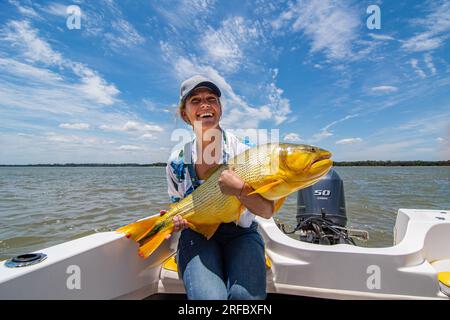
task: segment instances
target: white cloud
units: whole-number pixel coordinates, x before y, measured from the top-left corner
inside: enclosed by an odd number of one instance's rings
[[[396,126],[396,131],[409,131],[416,134],[425,135],[436,135],[446,131],[448,127],[449,123],[448,119],[450,119],[450,112],[444,112],[440,111],[435,114],[429,115],[421,115],[420,117],[414,118],[402,124]]]
[[[130,48],[144,43],[145,39],[134,27],[134,26],[125,19],[122,12],[115,2],[107,0],[102,3],[103,7],[111,14],[112,18],[110,19],[111,23],[103,28],[104,32],[104,39],[107,44],[113,49],[120,52],[122,51],[124,47]],[[94,4],[93,10],[98,12],[98,6]]]
[[[338,123],[354,118],[359,116],[359,114],[355,114],[351,115],[348,115],[343,118],[337,120],[332,122],[323,128],[323,130],[327,130]]]
[[[104,96],[93,97],[93,93],[87,91],[103,85],[105,90],[115,88],[100,77],[98,73],[82,64],[68,59],[60,55],[61,59],[51,60],[56,53],[46,41],[41,39],[28,22],[17,25],[11,24],[1,29],[1,37],[10,36],[7,41],[0,41],[0,47],[9,46],[0,60],[0,105],[2,121],[2,128],[23,134],[0,134],[1,144],[6,152],[1,154],[0,163],[13,163],[96,162],[129,162],[131,158],[136,162],[145,163],[154,159],[159,161],[166,156],[160,152],[152,154],[145,152],[133,153],[132,157],[111,146],[114,142],[109,138],[103,138],[107,133],[91,131],[93,135],[99,134],[99,136],[85,136],[48,132],[58,126],[61,131],[69,129],[82,130],[89,123],[89,128],[97,128],[102,124],[127,124],[126,128],[137,135],[131,139],[152,132],[157,139],[162,129],[158,126],[143,123],[141,131],[133,131],[133,122],[141,123],[133,114],[125,113],[117,108],[100,108],[100,104],[115,103],[114,99],[108,99]],[[34,47],[22,42],[31,34],[32,43],[37,43],[48,50],[36,58],[28,58]],[[117,145],[131,145],[129,136],[117,137]],[[163,142],[157,140],[154,145],[155,151]],[[94,88],[83,88],[89,83]],[[16,27],[20,28],[20,32],[16,32]],[[14,58],[8,57],[8,51]],[[31,132],[32,134],[22,135]]]
[[[405,50],[412,52],[423,51],[427,51],[435,49],[441,46],[444,42],[445,38],[439,37],[431,38],[432,33],[427,32],[418,35],[404,42],[402,46]]]
[[[178,81],[182,81],[194,75],[199,74],[206,76],[215,82],[221,90],[223,95],[221,99],[224,109],[224,116],[222,120],[223,126],[230,129],[237,128],[258,128],[260,122],[266,120],[275,119],[276,123],[280,124],[286,120],[287,116],[290,112],[289,100],[282,97],[283,91],[276,86],[274,82],[264,86],[265,92],[260,95],[267,94],[268,103],[257,108],[249,105],[242,97],[235,93],[231,86],[221,74],[215,69],[209,65],[205,65],[197,61],[196,57],[192,57],[192,60],[178,54],[172,46],[165,42],[161,42],[160,45],[165,59],[172,67],[173,75]]]
[[[437,71],[433,63],[433,60],[431,54],[427,53],[424,56],[424,60],[426,65],[429,69],[432,75],[435,75]]]
[[[58,3],[53,2],[53,3],[48,4],[47,6],[41,7],[41,10],[49,14],[54,15],[60,17],[64,17],[64,18],[68,16],[67,11],[68,6]],[[83,12],[82,10],[81,13]]]
[[[344,145],[355,144],[363,141],[362,140],[361,138],[345,138],[347,139],[343,139],[336,141],[337,146],[338,145]]]
[[[144,105],[148,110],[153,112],[158,111],[158,107],[157,109],[156,104],[148,99],[144,98],[142,101]]]
[[[278,88],[274,82],[271,82],[267,87],[268,97],[269,103],[262,107],[267,107],[271,114],[271,118],[275,119],[275,124],[278,125],[286,121],[288,116],[291,112],[289,99],[282,97],[283,91],[282,89]]]
[[[49,132],[44,135],[44,138],[48,141],[59,143],[62,146],[81,146],[85,147],[94,146],[97,144],[104,144],[106,141],[97,137],[89,136],[84,136],[68,135],[60,134],[53,132]]]
[[[123,48],[130,48],[145,43],[146,39],[140,34],[132,24],[125,19],[123,14],[116,2],[111,0],[103,0],[103,1],[75,3],[79,5],[81,12],[81,28],[80,32],[84,36],[96,38],[99,44],[108,47],[116,52],[123,53]],[[66,5],[56,2],[52,2],[46,5],[35,5],[41,12],[58,17],[58,19],[64,19],[68,16],[67,9],[70,3]]]
[[[358,28],[361,22],[357,11],[343,2],[328,0],[321,1],[303,1],[293,5],[272,22],[272,26],[276,29],[279,29],[290,22],[293,31],[302,31],[304,35],[311,40],[311,53],[314,53],[323,51],[327,57],[332,60],[339,60],[353,57],[352,47],[354,42],[358,36]]]
[[[120,18],[112,21],[112,32],[108,32],[104,34],[106,41],[113,49],[117,50],[121,50],[125,47],[131,47],[145,43],[145,38],[139,34],[139,32],[127,21]]]
[[[407,40],[403,42],[402,48],[409,52],[428,51],[441,47],[447,38],[450,30],[450,2],[446,1],[437,1],[435,2],[427,2],[427,9],[429,12],[427,16],[423,19],[415,19],[415,24],[419,26],[423,26],[425,30],[423,32],[419,33]]]
[[[86,123],[62,123],[58,126],[61,128],[68,129],[82,130],[86,130],[90,128],[90,125]]]
[[[284,141],[298,143],[303,141],[299,135],[295,133],[289,133],[285,135],[283,139]]]
[[[397,40],[393,37],[388,35],[378,34],[370,33],[368,34],[372,39],[376,40],[385,41],[392,41]]]
[[[26,64],[13,59],[7,58],[0,58],[0,68],[4,71],[3,75],[6,76],[7,74],[20,75],[20,76],[28,79],[28,81],[35,82],[44,83],[46,82],[51,83],[57,81],[62,80],[61,76],[47,69],[45,69]]]
[[[175,114],[176,110],[175,109],[179,106],[176,104],[169,106],[164,107],[152,101],[147,98],[143,98],[142,100],[142,104],[144,108],[153,113],[156,112],[172,113],[173,111]]]
[[[151,134],[149,133],[145,133],[147,134],[142,134],[144,135],[140,136],[140,139],[145,139],[145,140],[149,139],[152,140],[157,138],[155,137]]]
[[[393,93],[398,91],[398,87],[392,86],[379,86],[375,87],[372,87],[371,90],[372,92],[377,93],[384,93],[388,94],[389,93]]]
[[[33,7],[24,5],[19,3],[18,1],[14,1],[10,0],[9,3],[15,6],[16,6],[17,10],[23,15],[30,18],[36,19],[40,19],[40,18],[39,14],[35,11]]]
[[[422,78],[426,78],[426,75],[423,70],[419,67],[418,66],[418,60],[416,59],[411,59],[409,62],[416,73],[418,75]]]
[[[331,127],[334,126],[339,123],[359,116],[359,114],[355,114],[351,115],[348,115],[343,118],[334,121],[330,123],[323,128],[321,130],[319,133],[313,135],[310,141],[315,143],[331,136],[333,136],[333,134],[330,130]]]
[[[42,62],[48,65],[53,65],[60,66],[64,63],[61,54],[52,50],[49,44],[38,36],[36,29],[33,29],[28,21],[11,21],[6,24],[6,27],[0,30],[0,39],[11,43],[13,47],[18,47],[21,51],[23,55],[28,61],[35,62]]]
[[[11,21],[0,31],[1,39],[11,43],[15,47],[17,47],[28,62],[37,63],[43,63],[48,66],[55,67],[62,69],[68,69],[80,78],[80,84],[75,84],[82,94],[101,104],[110,105],[116,102],[116,97],[120,91],[116,88],[114,84],[110,84],[95,71],[80,63],[65,58],[58,52],[52,49],[48,42],[38,36],[38,31],[32,27],[28,21]]]
[[[138,122],[134,121],[128,121],[123,125],[101,125],[99,128],[106,131],[130,132],[132,131],[145,132],[162,132],[163,128],[157,125],[152,125]]]
[[[195,29],[198,30],[204,30],[207,24],[206,21],[212,13],[216,10],[215,6],[216,0],[175,0],[177,1],[163,2],[155,2],[154,9],[166,19],[170,26],[173,26],[180,29],[189,30]]]
[[[440,144],[445,144],[446,142],[447,141],[443,138],[441,137],[437,137],[439,138],[436,138],[436,142],[438,142]]]
[[[201,43],[206,59],[217,65],[219,69],[228,72],[235,72],[245,58],[244,51],[248,45],[255,46],[258,40],[262,35],[258,25],[238,16],[239,17],[231,17],[223,21],[222,22],[220,27],[215,31],[210,25],[201,38]]]
[[[79,63],[71,63],[72,69],[80,78],[81,84],[77,85],[81,91],[99,103],[107,105],[112,105],[116,101],[116,97],[120,91],[112,84],[108,84],[106,80],[101,77],[98,73],[91,69]]]
[[[140,151],[145,149],[143,148],[138,146],[132,145],[120,145],[122,146],[118,147],[118,150],[127,151]]]
[[[313,135],[311,141],[313,142],[317,142],[322,140],[328,137],[333,136],[333,133],[330,132],[326,130],[323,130],[318,133]]]
[[[59,135],[55,133],[48,133],[47,136],[47,140],[55,142],[66,143],[76,143],[82,141],[82,139],[76,136],[70,135]]]

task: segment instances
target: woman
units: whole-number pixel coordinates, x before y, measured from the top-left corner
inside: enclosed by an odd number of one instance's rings
[[[224,170],[219,179],[219,185],[223,194],[237,197],[247,209],[236,222],[221,224],[215,234],[208,240],[202,235],[187,228],[187,221],[180,216],[174,217],[175,232],[182,230],[178,243],[177,260],[179,271],[184,283],[188,299],[266,299],[266,277],[264,243],[257,229],[257,225],[254,220],[255,214],[268,219],[273,215],[274,203],[257,194],[248,196],[253,189],[243,181],[231,170]],[[183,82],[181,88],[179,111],[183,120],[193,127],[195,138],[179,150],[173,152],[166,168],[168,191],[172,201],[176,202],[188,195],[207,178],[207,172],[249,148],[233,135],[220,127],[222,108],[220,100],[221,92],[214,82],[201,76],[195,76]]]

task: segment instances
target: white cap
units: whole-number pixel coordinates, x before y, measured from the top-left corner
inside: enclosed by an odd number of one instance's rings
[[[181,84],[180,93],[180,102],[183,102],[192,92],[194,90],[200,87],[205,87],[211,90],[219,97],[221,96],[221,92],[219,88],[214,82],[209,79],[199,75],[196,75],[186,80]]]

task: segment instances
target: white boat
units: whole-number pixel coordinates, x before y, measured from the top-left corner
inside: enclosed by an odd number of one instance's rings
[[[394,243],[392,247],[382,248],[365,248],[346,244],[328,245],[313,244],[293,239],[282,232],[272,218],[268,220],[257,217],[260,232],[265,240],[267,257],[270,261],[267,274],[267,291],[271,294],[284,294],[301,297],[314,297],[334,299],[450,299],[450,211],[405,209],[399,209],[394,229]],[[169,297],[184,293],[184,288],[173,262],[178,239],[174,236],[163,244],[147,259],[138,257],[138,244],[116,232],[102,232],[40,250],[36,254],[19,257],[14,261],[0,262],[0,299],[148,299],[157,298],[164,294]],[[37,263],[20,267],[34,259]]]

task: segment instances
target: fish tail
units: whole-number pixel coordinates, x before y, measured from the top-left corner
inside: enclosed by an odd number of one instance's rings
[[[149,237],[149,238],[139,249],[139,256],[146,258],[152,254],[161,244],[166,238],[166,236],[173,232],[173,228],[174,227],[158,232],[155,234]]]
[[[161,215],[157,214],[146,219],[135,222],[120,228],[115,231],[125,234],[127,238],[130,238],[136,241],[138,241],[145,237],[154,227]]]

